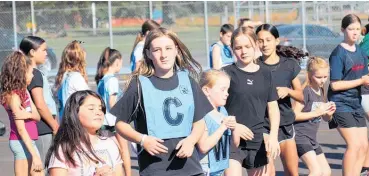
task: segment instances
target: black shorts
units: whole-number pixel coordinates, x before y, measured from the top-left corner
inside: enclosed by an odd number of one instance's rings
[[[294,126],[293,124],[289,124],[291,125],[280,126],[278,130],[278,142],[281,143],[287,140],[294,139],[295,137],[295,131]],[[266,128],[267,132],[267,134],[270,134],[270,129],[268,128]]]
[[[332,119],[329,123],[329,128],[331,129],[339,127],[343,128],[360,127],[367,127],[366,124],[366,116],[367,116],[365,112],[337,112],[333,114],[333,118]]]
[[[236,146],[231,144],[230,157],[230,159],[236,160],[240,162],[244,168],[248,169],[252,169],[257,168],[264,166],[268,164],[268,159],[266,151],[264,142],[263,141],[260,145],[260,148],[257,150],[253,149],[249,149],[240,147],[237,148]]]
[[[296,144],[297,150],[297,151],[299,158],[306,153],[310,151],[315,151],[316,155],[319,155],[323,153],[322,149],[320,145],[314,146],[311,144]]]

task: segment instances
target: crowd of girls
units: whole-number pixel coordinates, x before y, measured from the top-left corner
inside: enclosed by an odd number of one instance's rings
[[[139,173],[143,176],[159,175],[164,176],[222,176],[242,176],[244,167],[249,176],[275,176],[275,159],[280,156],[284,170],[284,175],[299,176],[298,159],[303,160],[311,176],[331,175],[331,169],[317,138],[321,120],[327,121],[331,129],[336,128],[347,145],[342,162],[344,176],[367,175],[369,170],[369,158],[366,119],[368,115],[369,92],[367,28],[361,30],[361,21],[356,15],[348,14],[342,20],[341,29],[345,38],[332,52],[328,61],[318,56],[312,56],[292,46],[280,46],[279,31],[271,24],[256,25],[247,19],[241,19],[237,30],[230,24],[222,24],[219,35],[220,40],[210,46],[209,57],[211,69],[204,71],[186,46],[176,34],[151,20],[145,22],[134,44],[130,59],[132,72],[125,85],[121,87],[117,75],[123,64],[122,53],[109,47],[104,49],[98,62],[95,79],[97,86],[97,91],[90,90],[86,72],[86,54],[81,41],[72,41],[64,48],[52,92],[45,72],[37,68],[46,61],[47,44],[41,37],[29,36],[23,39],[18,50],[7,56],[1,69],[0,80],[0,100],[8,114],[10,122],[9,146],[14,156],[14,175],[89,175],[106,176],[131,175],[130,141],[138,157]],[[309,56],[304,84],[300,82],[300,60]],[[365,36],[358,46],[361,31]]]

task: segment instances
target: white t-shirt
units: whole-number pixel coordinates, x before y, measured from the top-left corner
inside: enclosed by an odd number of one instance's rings
[[[112,78],[109,78],[107,82],[106,82],[108,94],[110,96],[114,94],[120,93],[119,92],[119,83],[118,78],[114,77],[110,77]]]
[[[134,50],[133,54],[135,58],[135,62],[137,62],[143,59],[143,53],[144,43],[145,42],[141,41],[140,42],[139,41],[134,49]]]
[[[72,94],[77,91],[84,90],[89,90],[89,87],[84,78],[79,72],[73,72],[74,73],[72,74],[71,74],[69,79],[70,79],[68,86],[67,98]],[[64,74],[63,79],[65,79],[65,75]],[[69,73],[73,73],[71,72],[69,72]]]
[[[99,162],[98,164],[94,162],[89,160],[81,154],[79,155],[80,157],[76,154],[72,157],[75,159],[77,167],[73,167],[72,165],[67,164],[63,162],[65,158],[60,147],[59,148],[59,155],[62,160],[58,160],[53,153],[50,159],[48,169],[55,168],[62,168],[67,169],[69,176],[93,176],[95,172],[96,167],[100,167],[105,164]],[[120,154],[119,149],[117,145],[110,137],[106,139],[99,139],[98,143],[93,146],[94,151],[96,155],[108,165],[114,169],[118,165],[123,163]]]

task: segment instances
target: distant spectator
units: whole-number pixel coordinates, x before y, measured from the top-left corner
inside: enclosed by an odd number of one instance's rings
[[[218,42],[214,43],[210,46],[210,55],[209,53],[210,59],[210,68],[219,69],[223,67],[234,63],[234,60],[231,48],[230,47],[231,40],[231,36],[234,30],[234,29],[233,25],[229,24],[225,24],[221,26],[219,37],[220,38]]]
[[[256,27],[262,24],[262,22],[260,21],[253,21],[249,18],[240,18],[238,22],[238,27],[247,27],[253,30],[255,30]]]

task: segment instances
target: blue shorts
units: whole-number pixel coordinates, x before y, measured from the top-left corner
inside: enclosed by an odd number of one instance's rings
[[[27,159],[32,157],[30,152],[28,150],[26,146],[22,140],[9,140],[9,146],[11,150],[12,151],[14,156],[14,160],[20,160]],[[35,141],[32,141],[32,145],[34,149],[37,153],[39,155],[40,155],[35,143]]]
[[[205,175],[206,176],[222,176],[224,172],[224,170],[219,171],[210,173],[210,169],[207,163],[203,164],[201,164],[201,166]]]

